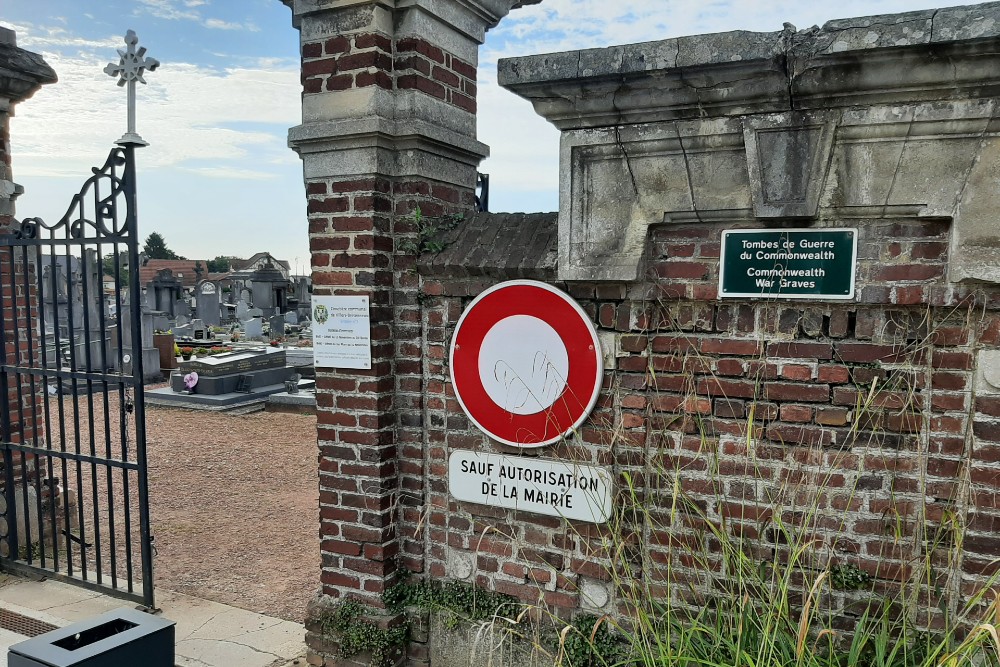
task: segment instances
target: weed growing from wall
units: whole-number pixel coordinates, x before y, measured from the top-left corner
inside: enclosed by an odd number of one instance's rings
[[[411,215],[405,219],[415,227],[416,237],[401,238],[398,242],[397,247],[398,251],[404,254],[419,255],[426,252],[437,253],[445,249],[448,244],[442,239],[443,235],[457,227],[464,219],[464,214],[460,213],[456,214],[437,216],[427,216],[423,215],[420,208],[416,207]]]
[[[348,659],[363,654],[370,656],[369,667],[386,667],[396,663],[403,654],[408,633],[408,627],[404,624],[389,628],[382,628],[372,621],[363,617],[363,609],[358,599],[346,598],[318,619],[323,635],[337,642],[339,655],[343,658]]]

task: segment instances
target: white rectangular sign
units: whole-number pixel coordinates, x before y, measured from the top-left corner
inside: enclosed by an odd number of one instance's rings
[[[611,475],[609,469],[566,462],[457,450],[451,454],[449,462],[449,486],[452,496],[458,500],[479,504],[542,514],[595,523],[605,523],[611,515]]]
[[[371,333],[369,302],[369,296],[314,296],[312,298],[314,366],[321,367],[359,369],[371,369]]]

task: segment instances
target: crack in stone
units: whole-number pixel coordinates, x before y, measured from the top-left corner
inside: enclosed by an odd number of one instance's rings
[[[220,640],[213,640],[222,643],[231,644],[249,649],[255,653],[263,655],[272,656],[276,659],[282,659],[280,655],[267,651],[263,651],[247,644],[226,639]]]
[[[700,213],[696,205],[693,189],[693,184],[691,170],[689,163],[689,157],[680,134],[678,125],[675,121],[674,127],[675,133],[684,161],[685,170],[687,177],[687,183],[689,196],[691,204],[691,209],[694,213],[697,220],[701,221]]]
[[[225,643],[230,644],[248,649],[255,653],[267,656],[271,656],[275,659],[282,659],[282,656],[271,652],[262,650],[246,644],[228,639],[204,638],[188,638],[175,642],[179,645],[186,642],[192,642],[196,641],[220,643]]]
[[[991,99],[990,103],[992,106],[990,113],[984,125],[979,137],[979,144],[970,161],[969,165],[964,174],[961,187],[958,192],[956,200],[956,209],[960,209],[972,172],[983,150],[987,143],[986,136],[997,115],[997,105],[995,101]]]
[[[914,125],[916,112],[916,108],[911,108],[906,134],[903,138],[900,151],[888,189],[882,207],[882,217],[886,218],[886,213],[892,193],[897,181],[904,154],[911,137]]]
[[[208,624],[217,618],[218,614],[213,614],[206,620],[196,628],[186,635],[184,639],[192,638],[198,632]]]
[[[927,23],[927,16],[920,18],[916,18],[904,21],[892,22],[875,22],[865,25],[851,25],[840,28],[827,27],[825,26],[821,29],[819,34],[836,34],[849,31],[869,29],[877,27],[892,27],[903,26],[911,24]],[[933,29],[933,19],[940,10],[936,9],[930,18]],[[914,45],[919,42],[913,42]]]
[[[51,610],[72,606],[80,603],[102,597],[103,597],[100,593],[95,593],[92,595],[75,601],[52,605],[48,607],[37,609],[39,611],[47,612]]]
[[[795,27],[789,23],[785,23],[782,35],[782,49],[783,53],[782,64],[786,79],[787,104],[788,110],[794,110],[793,73],[794,67],[793,60],[794,56],[793,52],[795,32]]]
[[[249,630],[234,636],[233,638],[241,637],[257,632],[262,632],[268,630],[277,626],[285,621],[279,620],[275,620],[272,624]]]
[[[635,176],[628,152],[621,137],[621,126],[623,122],[622,112],[617,105],[617,95],[624,83],[624,77],[622,84],[616,88],[612,96],[612,107],[618,115],[618,119],[614,126],[615,140],[616,144],[621,151],[625,161],[626,168],[629,174],[634,193],[638,197],[639,193]]]

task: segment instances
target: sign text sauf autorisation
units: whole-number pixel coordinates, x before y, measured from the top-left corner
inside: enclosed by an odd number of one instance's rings
[[[835,229],[725,230],[722,235],[719,298],[757,298],[762,297],[800,299],[854,299],[857,252],[857,229]]]

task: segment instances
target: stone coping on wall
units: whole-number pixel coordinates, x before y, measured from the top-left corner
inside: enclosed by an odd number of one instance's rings
[[[422,254],[418,262],[418,270],[425,275],[456,278],[471,276],[485,276],[500,279],[522,278],[527,279],[550,280],[555,278],[557,243],[557,213],[481,213],[470,216],[433,239],[434,246],[442,249],[436,252],[432,250]]]
[[[974,90],[977,98],[1000,85],[996,46],[1000,40],[1000,2],[830,21],[823,26],[800,30],[786,23],[783,30],[772,32],[733,31],[594,49],[502,59],[498,63],[499,84],[534,103],[536,111],[561,129],[604,126],[609,124],[816,108],[849,104],[953,98],[959,90]]]

